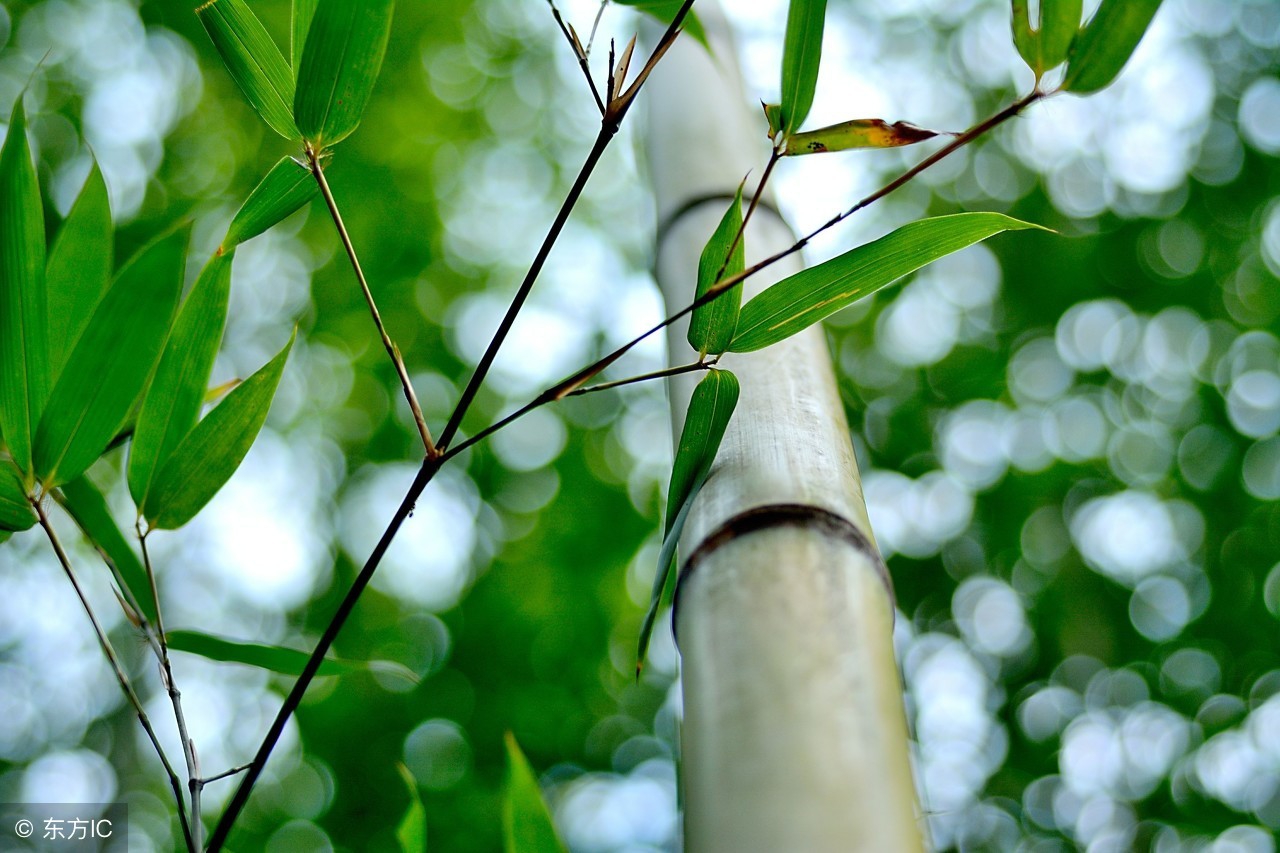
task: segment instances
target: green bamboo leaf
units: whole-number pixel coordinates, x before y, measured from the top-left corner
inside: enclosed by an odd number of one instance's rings
[[[113,228],[106,186],[95,160],[83,187],[60,230],[48,258],[47,271],[49,342],[53,376],[58,375],[111,281],[114,249]]]
[[[416,779],[404,764],[397,764],[397,768],[405,784],[409,797],[409,804],[396,830],[396,837],[402,853],[424,853],[427,849],[427,821],[425,808],[420,795]]]
[[[225,484],[243,460],[264,422],[294,339],[292,335],[284,348],[269,362],[237,387],[194,428],[153,475],[151,486],[139,510],[154,528],[175,529],[187,523]]]
[[[295,80],[300,67],[305,43],[315,11],[318,0],[293,0],[291,20],[291,64]]]
[[[48,342],[47,296],[45,277],[45,229],[39,188],[26,135],[25,111],[19,94],[0,156],[0,428],[15,464],[30,478],[32,467],[32,438],[50,392],[51,376]]]
[[[790,0],[782,61],[782,84],[780,106],[780,126],[783,132],[788,133],[798,130],[807,116],[812,105],[819,71],[825,15],[826,0]]]
[[[795,156],[853,149],[898,147],[913,144],[936,137],[939,133],[901,121],[890,124],[880,119],[855,119],[807,132],[788,135],[784,155]]]
[[[102,493],[87,477],[82,476],[66,483],[54,493],[55,498],[73,518],[90,543],[95,547],[106,562],[113,567],[126,585],[147,619],[154,625],[157,618],[156,604],[144,566],[115,521]]]
[[[182,289],[185,252],[191,228],[185,225],[157,238],[138,252],[120,271],[87,324],[49,398],[34,439],[34,469],[47,485],[55,486],[79,476],[100,456],[126,421],[158,361]]]
[[[730,347],[732,352],[746,352],[760,349],[787,338],[833,313],[939,258],[1003,231],[1041,228],[1000,214],[979,212],[949,215],[913,222],[885,236],[776,283],[747,303],[742,309],[737,333]]]
[[[239,244],[266,231],[309,202],[318,192],[318,185],[311,173],[287,155],[277,163],[251,193],[232,221],[220,248],[222,252],[229,251]]]
[[[0,545],[7,541],[12,537],[13,531],[0,529]]]
[[[1039,12],[1040,19],[1038,27],[1032,27],[1028,0],[1012,0],[1012,27],[1015,46],[1035,75],[1037,82],[1044,73],[1065,61],[1068,50],[1080,26],[1082,10],[1082,0],[1041,0]]]
[[[1037,82],[1042,72],[1040,53],[1039,34],[1031,27],[1029,12],[1029,0],[1011,0],[1011,25],[1014,44],[1019,54],[1036,76]]]
[[[29,529],[37,522],[37,516],[27,497],[27,490],[18,472],[7,459],[0,462],[0,531],[13,531]]]
[[[504,853],[564,853],[565,849],[557,834],[548,809],[542,798],[538,783],[530,765],[512,734],[507,731],[505,738],[507,765],[503,805]]]
[[[1045,72],[1065,62],[1072,43],[1080,28],[1083,9],[1083,0],[1040,0],[1040,56]]]
[[[248,101],[270,127],[288,139],[299,139],[300,135],[291,113],[294,96],[294,77],[280,50],[244,0],[211,0],[198,8],[196,12],[232,77]]]
[[[743,186],[740,185],[731,204],[704,248],[699,261],[696,297],[701,298],[718,280],[743,272],[745,257],[745,238],[735,240],[742,225],[742,200]],[[693,310],[686,340],[700,354],[724,352],[733,338],[741,302],[741,287],[737,286]],[[717,275],[723,268],[723,275]]]
[[[683,0],[614,0],[619,5],[628,6],[653,17],[663,24],[670,24],[674,19],[676,14],[683,4]],[[682,26],[683,31],[693,38],[710,51],[710,45],[704,28],[697,16],[695,10],[691,9],[685,16]]]
[[[377,79],[386,49],[395,0],[320,0],[310,26],[298,71],[294,115],[302,135],[317,149],[336,144],[356,129]]]
[[[165,634],[169,649],[192,653],[211,660],[244,664],[280,674],[296,676],[301,674],[310,656],[307,652],[281,646],[238,641],[192,630],[175,630]],[[360,672],[385,672],[417,684],[419,677],[404,665],[389,661],[360,661],[326,658],[320,665],[318,674],[322,676],[334,676]]]
[[[128,484],[136,506],[142,506],[156,470],[161,467],[196,424],[206,393],[206,389],[225,325],[230,290],[232,254],[222,254],[211,258],[184,302],[173,327],[137,418],[129,454]]]
[[[735,375],[725,370],[713,369],[700,381],[692,394],[674,460],[671,480],[669,485],[664,537],[648,608],[642,623],[638,644],[637,673],[643,664],[657,614],[674,567],[676,549],[686,518],[696,496],[708,477],[727,427],[738,402],[740,387]]]
[[[1075,38],[1069,50],[1067,71],[1061,89],[1079,94],[1087,94],[1101,90],[1114,81],[1136,48],[1161,4],[1161,0],[1104,0],[1094,16]]]

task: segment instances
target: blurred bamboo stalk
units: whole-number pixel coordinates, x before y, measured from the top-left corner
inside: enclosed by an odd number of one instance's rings
[[[818,326],[783,343],[749,355],[728,355],[721,362],[742,380],[741,400],[714,468],[690,515],[681,543],[681,576],[675,622],[682,658],[684,709],[682,755],[685,848],[693,853],[791,850],[892,853],[925,849],[924,824],[912,781],[902,690],[892,644],[894,610],[891,589],[870,529],[848,428],[822,330]],[[699,254],[745,173],[759,174],[769,154],[762,114],[755,121],[742,89],[727,23],[717,7],[704,0],[695,6],[714,47],[714,59],[688,36],[679,39],[651,80],[647,146],[661,227],[656,273],[671,309],[692,299]],[[794,244],[792,232],[771,207],[761,205],[746,232],[747,264]],[[676,436],[697,374],[686,374],[670,380]],[[746,297],[801,266],[796,254],[749,281]],[[687,361],[686,320],[669,330],[673,364]]]

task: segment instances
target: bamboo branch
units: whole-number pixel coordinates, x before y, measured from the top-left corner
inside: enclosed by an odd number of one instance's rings
[[[382,343],[396,370],[405,398],[409,405],[427,457],[433,457],[438,454],[399,349],[389,337],[355,250],[321,166],[319,153],[308,144],[306,148],[307,161],[324,199],[368,306]]]
[[[163,684],[170,699],[188,773],[188,787],[190,794],[190,821],[193,848],[198,851],[202,849],[203,824],[201,818],[201,797],[203,784],[200,778],[198,762],[193,741],[189,733],[182,704],[180,691],[173,676],[157,583],[147,544],[148,531],[143,531],[141,518],[134,524],[140,543],[144,567],[156,606],[156,636],[153,643],[160,665]]]
[[[598,135],[501,322],[463,392],[440,437],[438,448],[442,453],[447,450],[459,427],[535,283],[571,212],[576,205],[588,181],[649,74],[679,34],[681,24],[695,0],[685,0],[636,79],[628,89],[607,104]]]
[[[185,798],[183,794],[180,780],[169,761],[145,711],[105,631],[98,620],[44,509],[42,500],[38,497],[31,497],[30,502],[37,514],[39,522],[47,537],[91,624],[98,641],[124,694],[132,707],[161,762],[170,782],[178,808],[179,817],[187,849],[194,853],[198,850],[187,818]]]
[[[424,460],[416,476],[379,541],[339,605],[290,692],[285,699],[254,758],[245,769],[245,775],[210,837],[208,852],[215,853],[221,850],[281,735],[287,722],[299,705],[308,687],[314,679],[326,656],[380,563],[399,529],[412,512],[418,498],[439,469],[442,461],[439,455]]]

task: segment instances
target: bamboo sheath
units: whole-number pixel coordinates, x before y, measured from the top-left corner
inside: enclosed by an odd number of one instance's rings
[[[715,466],[693,508],[682,539],[675,628],[682,657],[684,712],[682,747],[685,849],[694,853],[761,851],[912,851],[924,849],[923,824],[913,787],[900,679],[892,648],[892,595],[869,525],[848,428],[823,334],[817,327],[761,352],[726,356],[720,363],[740,377],[742,394]],[[647,147],[660,220],[657,274],[670,309],[692,299],[699,254],[744,174],[758,175],[769,154],[762,116],[757,119],[742,92],[726,24],[717,8],[703,0],[695,7],[715,47],[714,60],[688,36],[677,41],[650,81]],[[795,238],[771,207],[757,209],[746,236],[747,263],[789,246]],[[674,428],[677,436],[697,373],[671,380]],[[800,267],[795,255],[747,282],[746,297]],[[687,362],[692,355],[681,323],[669,335],[673,363]]]

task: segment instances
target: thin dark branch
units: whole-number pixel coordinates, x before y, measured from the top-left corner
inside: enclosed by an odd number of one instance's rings
[[[410,378],[399,350],[388,335],[355,250],[321,166],[319,153],[308,144],[306,150],[307,162],[322,194],[368,306],[382,343],[396,370],[405,398],[408,403],[427,456],[433,458],[437,453]]]
[[[663,378],[712,367],[716,362],[715,358],[667,368],[640,375],[587,387],[581,387],[586,380],[581,371],[539,394],[536,398],[475,435],[468,438],[444,453],[442,460],[446,461],[475,445],[537,408],[570,396],[578,396],[659,378]]]
[[[156,607],[156,640],[155,644],[165,690],[170,698],[188,772],[188,787],[190,795],[190,820],[192,843],[196,851],[202,850],[203,825],[201,819],[201,801],[202,787],[194,743],[189,733],[182,704],[180,691],[173,676],[157,583],[147,544],[147,531],[143,530],[140,517],[135,527],[139,539],[144,568]]]
[[[526,300],[582,191],[648,76],[679,34],[681,25],[695,0],[685,0],[633,84],[607,106],[600,131],[570,190],[501,322],[463,392],[441,435],[437,447],[442,454],[454,437]]]
[[[282,705],[232,798],[210,837],[208,852],[215,853],[222,849],[258,778],[263,770],[289,719],[296,710],[338,635],[382,560],[399,529],[412,512],[418,498],[441,466],[441,457],[435,456],[425,460],[376,546],[350,587],[312,652],[303,670]]]
[[[141,702],[121,664],[112,644],[97,618],[44,509],[42,500],[33,497],[30,501],[36,512],[39,522],[47,537],[91,624],[100,645],[122,690],[133,709],[161,762],[170,782],[178,808],[179,817],[188,851],[198,851],[187,817],[186,802],[180,781],[161,745]]]
[[[602,117],[605,112],[605,104],[591,74],[588,61],[589,47],[583,48],[575,32],[566,24],[553,0],[547,0],[555,21],[574,52]],[[593,26],[592,37],[595,31]]]
[[[455,435],[514,323],[569,217],[580,197],[588,180],[617,130],[617,125],[606,122],[602,127],[566,198],[562,204],[535,257],[510,304],[507,311],[471,377],[440,437],[438,448],[444,452]]]

